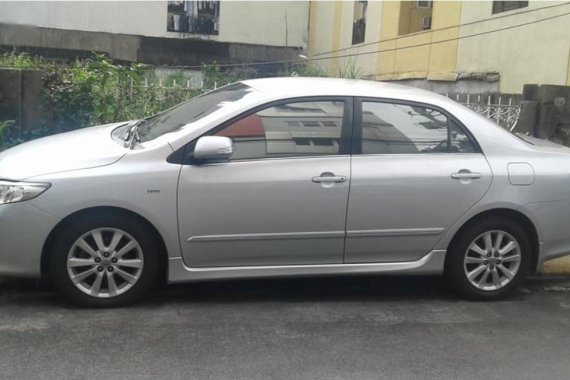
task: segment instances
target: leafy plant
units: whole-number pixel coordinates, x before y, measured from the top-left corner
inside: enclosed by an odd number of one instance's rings
[[[36,56],[32,56],[26,53],[19,53],[14,51],[10,53],[0,53],[0,67],[7,67],[21,69],[38,68],[42,68],[48,65],[45,59]]]
[[[317,65],[310,63],[304,63],[296,66],[291,74],[292,76],[305,77],[328,77],[329,75],[327,71],[321,67]]]
[[[0,65],[17,69],[34,69],[42,71],[44,85],[42,105],[43,121],[33,129],[26,131],[11,129],[7,125],[0,133],[2,146],[9,146],[38,137],[95,125],[142,118],[156,113],[209,90],[240,80],[267,74],[255,71],[251,66],[232,67],[231,71],[222,69],[216,62],[201,65],[203,87],[198,89],[188,85],[187,78],[181,71],[159,78],[152,68],[139,64],[121,65],[115,63],[103,54],[95,54],[89,59],[75,61],[72,65],[58,66],[43,58],[15,52],[0,54]],[[294,67],[290,75],[300,76],[329,76],[325,70],[313,64],[302,64]],[[353,75],[356,67],[347,66],[344,71],[344,75]],[[287,69],[284,74],[289,75]]]
[[[351,57],[347,60],[346,60],[342,66],[338,66],[338,78],[356,79],[360,79],[364,77],[362,70],[358,67],[356,57]]]
[[[11,127],[15,124],[15,120],[3,120],[5,121],[0,121],[0,150],[1,150],[6,147],[5,146],[5,140],[4,136],[7,131]]]

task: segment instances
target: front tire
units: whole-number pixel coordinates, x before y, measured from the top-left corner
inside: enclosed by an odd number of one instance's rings
[[[530,269],[531,257],[531,245],[526,232],[520,225],[508,219],[497,217],[492,217],[474,223],[459,233],[450,246],[445,268],[445,273],[456,291],[460,294],[472,299],[489,300],[504,298],[513,292],[525,279]]]
[[[148,292],[156,280],[159,270],[159,246],[148,227],[129,215],[113,213],[104,215],[84,216],[66,225],[55,240],[50,258],[50,272],[57,288],[70,302],[87,307],[107,307],[122,306],[136,301]]]

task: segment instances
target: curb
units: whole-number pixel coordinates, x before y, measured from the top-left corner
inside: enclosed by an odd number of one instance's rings
[[[549,260],[543,263],[539,271],[539,272],[543,274],[554,275],[566,275],[566,276],[570,275],[570,255],[565,256],[555,259]]]

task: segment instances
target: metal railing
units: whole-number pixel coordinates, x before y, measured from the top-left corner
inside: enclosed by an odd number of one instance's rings
[[[491,95],[472,95],[468,94],[464,95],[457,94],[451,96],[447,94],[445,95],[463,104],[474,111],[495,122],[508,130],[512,130],[516,124],[520,116],[522,107],[518,98],[513,96]]]
[[[519,119],[521,111],[520,96],[491,94],[444,94],[448,97],[458,102],[507,129],[512,130]],[[129,98],[132,98],[134,93],[142,90],[145,101],[150,93],[154,94],[153,98],[163,101],[175,102],[184,100],[196,95],[196,90],[200,90],[204,88],[204,84],[203,80],[195,78],[191,78],[183,81],[172,81],[167,84],[160,80],[152,83],[145,80],[141,85],[136,85],[131,82],[128,90]],[[213,87],[219,87],[216,82]]]

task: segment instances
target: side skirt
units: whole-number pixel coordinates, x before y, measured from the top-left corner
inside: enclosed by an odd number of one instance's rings
[[[168,279],[169,283],[209,280],[247,278],[280,277],[313,276],[341,275],[386,274],[439,274],[443,273],[446,250],[433,250],[416,261],[404,262],[366,263],[350,264],[299,265],[275,266],[216,267],[200,268],[187,267],[181,257],[169,258],[168,265]]]

